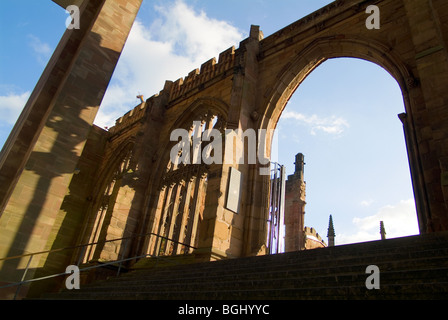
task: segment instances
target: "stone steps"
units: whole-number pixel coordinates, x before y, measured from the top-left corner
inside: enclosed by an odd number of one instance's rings
[[[278,288],[289,289],[300,288],[302,289],[313,288],[317,285],[320,287],[331,287],[350,286],[357,285],[365,288],[365,281],[368,276],[363,269],[358,273],[351,273],[323,276],[307,276],[280,275],[277,277],[267,279],[261,278],[256,278],[248,279],[235,277],[231,279],[207,279],[203,281],[160,281],[158,284],[153,281],[143,281],[128,283],[120,288],[121,293],[126,294],[138,292],[142,293],[149,292],[166,292],[175,291],[184,292],[188,291],[201,292],[211,288],[217,291],[222,291],[234,289],[245,289],[256,288],[262,290],[268,290],[271,288]],[[408,284],[411,282],[416,285],[421,284],[445,282],[448,272],[448,268],[437,268],[424,270],[414,270],[406,272],[381,272],[381,282],[399,284]],[[93,287],[88,291],[92,294],[108,294],[116,288],[117,283],[110,284],[96,287]]]
[[[334,266],[322,266],[310,264],[303,265],[295,264],[290,264],[278,266],[254,266],[253,268],[243,267],[227,268],[226,264],[221,267],[216,264],[212,264],[207,268],[181,268],[175,267],[150,273],[140,270],[136,272],[132,272],[115,280],[114,284],[125,283],[129,285],[135,283],[139,284],[143,281],[154,284],[161,283],[175,283],[180,280],[187,282],[204,281],[204,278],[213,281],[231,281],[239,278],[250,279],[258,278],[269,279],[282,276],[285,277],[294,277],[303,276],[310,277],[316,274],[320,275],[334,275],[351,273],[364,274],[367,266],[363,260],[356,264],[341,264]],[[416,270],[437,269],[443,267],[448,268],[448,260],[444,257],[432,256],[425,259],[421,258],[417,260],[410,259],[402,260],[394,260],[389,262],[381,261],[374,261],[378,266],[382,272],[397,270],[409,272]],[[107,285],[109,282],[98,283],[97,286]],[[176,272],[176,270],[182,270],[182,272]]]
[[[140,263],[139,267],[126,274],[93,284],[83,286],[81,290],[64,291],[57,294],[49,294],[44,298],[55,299],[135,299],[172,299],[181,300],[204,299],[369,299],[448,299],[448,232],[429,235],[409,237],[282,254],[276,255],[252,257],[204,263],[188,264],[162,268],[145,268],[145,262]],[[380,270],[380,290],[367,290],[365,283],[370,274],[365,274],[368,265],[377,265]]]
[[[211,288],[207,290],[198,291],[194,290],[174,291],[134,291],[130,292],[116,291],[111,291],[100,294],[93,292],[82,293],[78,292],[71,293],[70,295],[50,295],[45,297],[46,299],[75,300],[184,300],[186,301],[193,300],[270,300],[279,299],[284,300],[288,299],[301,300],[344,300],[351,299],[355,300],[362,299],[406,300],[410,299],[415,300],[446,300],[448,296],[447,292],[448,282],[430,282],[419,284],[391,284],[381,285],[380,290],[367,290],[364,285],[358,286],[343,286],[339,285],[334,287],[326,286],[307,288],[253,288],[218,290]]]
[[[403,251],[401,247],[394,251],[389,248],[385,248],[382,252],[378,250],[365,253],[361,256],[358,256],[352,252],[348,255],[341,252],[333,252],[329,254],[325,251],[329,251],[333,248],[324,249],[316,254],[319,249],[275,255],[276,256],[263,256],[213,262],[199,264],[195,264],[194,271],[201,272],[207,272],[210,270],[215,270],[221,263],[232,270],[232,272],[238,269],[259,269],[268,266],[279,268],[286,268],[290,265],[303,267],[307,265],[314,267],[320,264],[325,264],[330,260],[333,262],[340,261],[339,266],[358,263],[365,264],[368,259],[372,262],[385,262],[389,261],[394,262],[398,261],[409,260],[406,264],[418,264],[420,260],[424,264],[428,263],[427,257],[436,257],[439,255],[445,256],[448,251],[446,244],[441,244],[439,248],[435,245],[426,249],[422,246],[413,251]],[[172,266],[172,268],[157,270],[159,276],[166,272],[171,278],[176,267]],[[308,252],[312,255],[310,257],[306,256]],[[439,260],[433,263],[439,264]]]

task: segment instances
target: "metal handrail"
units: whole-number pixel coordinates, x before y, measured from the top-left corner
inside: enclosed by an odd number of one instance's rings
[[[145,237],[151,235],[179,244],[196,250],[196,247],[171,239],[167,237],[156,234],[151,232],[146,234],[138,234],[133,236],[120,238],[116,239],[100,241],[91,243],[74,246],[67,247],[43,251],[31,253],[15,256],[0,258],[0,261],[14,260],[15,259],[42,254],[58,252],[66,250],[75,249],[89,246],[99,244],[123,240],[127,240],[139,237]]]
[[[71,273],[64,272],[62,273],[54,274],[47,276],[27,280],[23,280],[19,282],[13,283],[6,285],[0,287],[0,289],[6,288],[9,287],[17,286],[28,283],[35,282],[48,279],[70,274]],[[112,265],[123,262],[150,256],[155,258],[159,258],[159,256],[156,256],[148,254],[147,255],[137,256],[125,259],[109,262],[105,263],[101,263],[101,265],[92,266],[81,269],[79,269],[79,273],[80,272],[97,268],[103,267],[108,265]]]
[[[156,234],[151,232],[146,234],[139,234],[128,237],[125,237],[116,239],[94,242],[86,244],[44,251],[26,254],[18,256],[14,256],[5,258],[1,258],[0,261],[4,261],[16,259],[29,256],[30,258],[21,280],[21,281],[2,286],[0,286],[0,289],[11,287],[18,286],[17,290],[15,294],[14,299],[15,300],[22,285],[28,283],[35,282],[48,279],[70,274],[66,272],[62,273],[55,274],[43,277],[26,280],[25,279],[29,266],[34,255],[49,253],[58,252],[65,250],[81,248],[102,243],[106,243],[110,242],[123,240],[127,240],[139,237],[146,237],[151,235],[160,238],[173,242],[192,249],[197,249],[196,247],[189,245],[167,237]],[[87,267],[79,270],[81,272],[110,265],[120,264],[117,272],[117,276],[120,274],[122,263],[128,261],[149,257],[158,258],[161,257],[157,255],[146,254],[144,255],[136,256],[129,258],[102,263],[99,265]]]

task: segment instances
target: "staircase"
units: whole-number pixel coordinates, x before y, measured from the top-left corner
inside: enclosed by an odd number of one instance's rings
[[[308,300],[329,299],[448,299],[448,232],[399,238],[274,255],[251,257],[203,263],[189,264],[160,268],[147,268],[143,266],[121,276],[84,286],[79,290],[65,291],[55,294],[45,295],[46,299],[123,299],[138,300],[143,299],[174,300],[210,299],[237,300],[304,299]],[[365,272],[368,265],[377,265],[380,271],[380,289],[367,290],[365,281],[371,274]]]

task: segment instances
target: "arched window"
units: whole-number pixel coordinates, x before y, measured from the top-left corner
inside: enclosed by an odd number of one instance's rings
[[[205,130],[216,129],[224,133],[225,127],[225,119],[216,112],[208,110],[201,114],[191,117],[184,127],[188,135],[189,144],[179,151],[175,159],[170,159],[165,167],[165,171],[162,177],[153,227],[153,233],[157,235],[151,237],[147,253],[153,255],[174,255],[191,253],[193,247],[197,246],[198,232],[204,209],[207,188],[208,172],[208,166],[201,161],[196,161],[192,159],[198,151],[200,156],[210,142],[202,140]]]
[[[98,243],[87,247],[84,257],[84,262],[101,259],[111,260],[116,259],[118,250],[114,248],[109,248],[111,252],[114,256],[112,257],[108,254],[104,253],[105,245],[103,241],[107,239],[108,230],[112,219],[120,190],[123,186],[123,182],[127,175],[136,170],[135,165],[133,162],[132,143],[116,156],[117,161],[113,162],[109,169],[106,169],[106,175],[103,181],[102,187],[94,200],[93,211],[90,223],[90,235],[87,243]],[[121,246],[121,241],[110,243],[108,244],[112,246]],[[114,238],[121,238],[117,236]]]

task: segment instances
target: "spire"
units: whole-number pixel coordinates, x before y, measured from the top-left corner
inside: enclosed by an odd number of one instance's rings
[[[380,221],[380,229],[381,239],[384,240],[386,239],[386,233],[384,225],[384,222],[382,221]]]
[[[334,229],[332,215],[330,215],[329,221],[329,225],[327,234],[328,240],[328,246],[334,246],[335,231]]]

